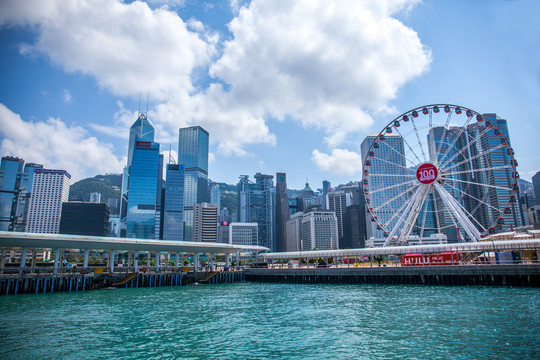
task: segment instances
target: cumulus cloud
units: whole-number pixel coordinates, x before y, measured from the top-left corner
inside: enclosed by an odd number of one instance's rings
[[[69,126],[59,119],[51,118],[44,121],[27,122],[0,102],[0,153],[4,155],[10,155],[22,158],[28,162],[42,163],[46,168],[67,170],[72,176],[72,182],[100,173],[120,173],[127,159],[119,159],[115,156],[111,145],[99,141],[95,137],[89,136],[86,130],[77,126]]]
[[[344,149],[332,149],[331,154],[322,153],[316,149],[313,151],[311,160],[323,171],[340,175],[354,175],[360,172],[362,168],[362,160],[361,155],[355,152]]]
[[[249,146],[263,144],[274,147],[277,139],[268,126],[268,120],[297,121],[304,126],[323,130],[330,155],[315,150],[313,159],[335,158],[348,139],[369,128],[374,115],[389,111],[387,104],[404,84],[428,70],[431,56],[415,32],[396,19],[396,15],[410,11],[418,0],[361,1],[349,0],[319,2],[310,0],[288,1],[230,1],[231,9],[236,16],[229,25],[230,35],[225,42],[197,19],[184,20],[166,6],[152,9],[145,3],[138,1],[127,3],[109,0],[67,2],[59,0],[39,1],[7,1],[0,4],[0,26],[33,25],[38,35],[35,42],[21,45],[21,52],[30,56],[44,55],[68,72],[80,72],[94,77],[101,86],[117,96],[134,96],[148,92],[157,104],[148,112],[159,141],[174,142],[179,127],[200,125],[210,132],[210,141],[217,144],[216,156],[249,156]],[[112,126],[92,124],[93,129],[112,134],[123,127],[132,114],[122,113]],[[157,0],[151,4],[183,3]],[[334,167],[329,167],[328,171],[342,171]]]

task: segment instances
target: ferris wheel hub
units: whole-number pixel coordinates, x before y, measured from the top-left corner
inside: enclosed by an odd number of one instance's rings
[[[438,170],[436,166],[430,163],[425,163],[421,165],[420,165],[417,170],[416,172],[416,176],[419,182],[427,185],[433,183],[438,177]]]

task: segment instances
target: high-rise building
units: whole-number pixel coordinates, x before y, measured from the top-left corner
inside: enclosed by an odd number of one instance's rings
[[[233,222],[228,225],[229,231],[229,244],[236,245],[243,245],[254,246],[258,245],[258,223],[241,223]]]
[[[280,252],[287,251],[287,245],[286,224],[289,218],[289,210],[287,189],[286,174],[284,173],[276,173],[276,200],[275,204],[276,214],[275,218],[276,220],[276,251]]]
[[[344,218],[347,207],[351,205],[351,193],[342,191],[335,192],[331,192],[327,194],[326,205],[327,203],[327,209],[334,212],[336,214],[338,225],[338,235],[340,242],[343,237],[344,231]]]
[[[286,223],[287,241],[287,246],[285,251],[289,252],[298,251],[304,250],[302,240],[302,221],[304,213],[302,212],[295,212]]]
[[[66,170],[57,170],[35,169],[32,190],[32,195],[30,201],[27,226],[25,231],[33,233],[59,233],[62,208],[62,203],[68,201],[71,175]]]
[[[171,164],[167,164],[164,205],[163,214],[163,240],[171,240],[184,241],[184,215],[184,169],[183,165]]]
[[[131,164],[129,167],[129,188],[127,205],[126,228],[126,236],[130,238],[151,239],[156,239],[156,229],[160,228],[155,219],[160,217],[157,210],[157,206],[161,192],[161,184],[162,180],[160,176],[162,165],[162,158],[159,153],[159,144],[151,141],[136,141],[133,151]]]
[[[249,182],[249,176],[245,175],[242,176],[237,186],[238,202],[238,222],[254,222],[258,224],[258,233],[259,241],[258,245],[269,248],[273,251],[276,251],[275,234],[275,198],[273,182],[273,176],[259,173],[255,175],[256,183]]]
[[[313,210],[303,215],[302,222],[302,242],[303,250],[322,250],[335,249],[339,248],[337,224],[337,217],[333,211],[325,210]]]
[[[14,157],[7,156],[9,157],[2,157],[0,165],[0,231],[14,231],[17,222],[16,215],[21,182],[21,175],[23,171],[24,160]]]
[[[109,222],[110,212],[108,207],[105,203],[64,202],[62,205],[62,212],[60,224],[60,233],[63,234],[81,235],[102,236],[109,236]]]
[[[536,200],[536,205],[540,205],[540,171],[533,176],[532,175],[532,180],[534,191],[534,195]]]
[[[307,212],[310,209],[317,204],[317,200],[315,196],[314,192],[310,187],[308,182],[306,182],[305,187],[297,197],[297,211]]]
[[[210,192],[210,202],[213,203],[217,204],[218,210],[218,217],[220,221],[224,221],[227,219],[221,219],[220,217],[221,203],[221,190],[218,184],[216,184],[211,187]]]
[[[324,180],[322,184],[323,184],[322,192],[322,196],[324,200],[326,200],[327,193],[328,194],[331,190],[331,185],[330,181],[326,180]],[[324,201],[323,204],[323,209],[327,210],[327,206],[326,201]]]
[[[120,211],[120,232],[121,236],[151,239],[159,239],[161,230],[161,199],[163,183],[162,178],[163,158],[159,153],[159,144],[154,142],[154,130],[145,113],[141,113],[131,127],[128,146],[128,157],[126,166],[123,172]]]
[[[197,242],[218,242],[218,211],[217,204],[211,203],[199,203],[194,205],[193,240]]]
[[[351,205],[347,207],[343,221],[343,230],[344,232],[343,237],[340,241],[340,248],[347,248],[356,249],[365,247],[366,235],[365,208],[363,204],[361,205]]]
[[[403,179],[405,178],[406,164],[404,153],[404,142],[402,136],[395,134],[385,134],[385,145],[380,147],[377,151],[377,157],[371,161],[371,166],[363,171],[369,171],[369,182],[367,185],[369,193],[373,195],[369,200],[372,208],[377,208],[381,207],[382,210],[378,212],[379,216],[378,220],[390,229],[394,227],[399,218],[396,214],[401,214],[401,206],[406,199],[400,195],[405,194],[406,188],[403,184]],[[373,237],[382,239],[384,236],[382,229],[377,229],[377,223],[372,221],[370,212],[366,211],[366,222],[367,238]],[[363,141],[361,145],[361,150],[362,158],[365,159],[371,146],[377,139],[378,134],[370,134]],[[391,177],[380,175],[391,174],[396,175]]]
[[[195,127],[179,128],[178,163],[184,166],[184,240],[189,241],[193,241],[193,226],[194,208],[195,204],[209,201],[208,186],[208,164],[209,142],[209,133],[200,126],[193,126]]]

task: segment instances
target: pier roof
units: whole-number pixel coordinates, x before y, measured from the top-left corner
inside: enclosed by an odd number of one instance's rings
[[[219,243],[210,243],[183,241],[176,241],[154,240],[126,238],[87,236],[59,234],[43,234],[0,231],[0,248],[14,248],[53,249],[57,248],[68,249],[77,249],[82,250],[91,249],[97,251],[101,250],[130,251],[145,251],[175,253],[179,252],[184,253],[228,253],[245,252],[249,251],[254,252],[270,251],[270,249],[260,246],[234,245]]]

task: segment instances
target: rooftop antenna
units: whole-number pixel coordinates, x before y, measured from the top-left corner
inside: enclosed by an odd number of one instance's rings
[[[176,164],[176,162],[174,158],[172,156],[172,146],[170,143],[169,156],[169,164]]]
[[[140,117],[141,113],[140,111],[141,103],[142,92],[140,92],[139,106],[138,113],[138,117]]]

